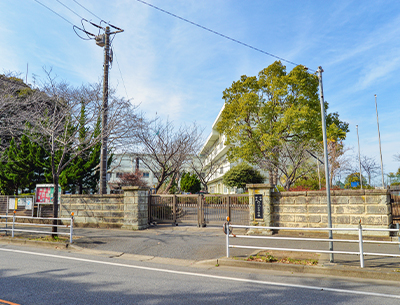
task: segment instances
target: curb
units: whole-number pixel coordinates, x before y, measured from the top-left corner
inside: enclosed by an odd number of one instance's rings
[[[68,249],[70,245],[68,241],[68,243],[54,242],[41,241],[25,239],[18,238],[4,237],[0,237],[0,243],[5,243],[9,244],[22,245],[35,246],[39,246],[47,248],[60,249],[64,250]]]
[[[319,266],[313,266],[289,264],[277,263],[270,263],[247,261],[228,258],[221,258],[216,261],[220,266],[250,268],[290,272],[294,273],[309,274],[333,276],[352,278],[383,280],[400,282],[400,269],[364,268],[331,264],[327,266],[323,265]]]

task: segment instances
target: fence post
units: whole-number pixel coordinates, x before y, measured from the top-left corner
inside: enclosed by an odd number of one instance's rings
[[[177,220],[176,215],[177,208],[176,210],[177,202],[177,197],[174,193],[173,198],[173,225],[176,225]]]
[[[360,222],[358,227],[359,235],[359,241],[360,257],[360,264],[361,268],[364,268],[364,264],[363,249],[363,245],[362,228],[361,224]]]
[[[151,212],[151,207],[152,195],[151,191],[149,191],[148,202],[148,223],[149,225],[152,221]]]
[[[231,218],[231,197],[228,193],[227,202],[227,218],[228,216],[230,220]]]
[[[226,228],[226,255],[228,259],[230,254],[229,251],[229,229],[230,231],[229,226],[229,222],[230,218],[227,217]]]
[[[74,243],[73,242],[73,224],[74,216],[74,212],[71,213],[70,228],[70,244]]]
[[[14,238],[14,234],[15,222],[15,217],[16,211],[14,211],[13,213],[13,217],[12,232],[12,238]]]
[[[398,242],[400,243],[400,224],[398,223],[396,224],[396,228],[398,231],[397,235],[398,233]],[[399,251],[400,249],[400,244],[399,245]]]

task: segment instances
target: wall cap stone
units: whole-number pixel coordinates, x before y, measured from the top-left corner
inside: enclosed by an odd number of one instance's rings
[[[273,186],[269,184],[246,184],[246,188],[250,188],[254,189],[257,188],[267,188],[272,189],[276,186]]]
[[[137,186],[123,186],[122,189],[124,191],[132,191],[136,190],[143,191],[148,191],[149,189],[149,188]]]
[[[95,194],[61,194],[61,197],[70,198],[121,198],[121,199],[123,198],[123,194],[107,194],[103,195]]]

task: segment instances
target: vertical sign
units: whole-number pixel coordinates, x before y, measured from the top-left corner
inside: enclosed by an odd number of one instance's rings
[[[255,205],[255,218],[258,219],[263,219],[263,198],[262,194],[256,194],[254,195]]]
[[[12,210],[17,209],[16,202],[15,203],[15,198],[9,198],[9,210]]]
[[[26,202],[25,209],[30,210],[32,210],[32,205],[33,201],[32,198],[26,198]]]

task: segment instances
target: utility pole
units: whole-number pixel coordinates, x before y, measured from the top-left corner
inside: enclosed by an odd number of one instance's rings
[[[110,53],[110,35],[118,33],[123,32],[123,30],[114,26],[109,25],[118,30],[114,32],[110,32],[110,27],[108,26],[104,29],[103,27],[90,23],[93,25],[105,31],[104,34],[95,37],[96,43],[99,47],[104,47],[104,60],[103,69],[104,73],[103,78],[103,88],[102,111],[102,121],[101,144],[100,169],[100,178],[99,193],[100,195],[107,194],[107,163],[108,157],[107,148],[108,136],[109,132],[107,127],[108,123],[108,95],[109,91],[108,86],[109,75]]]
[[[323,70],[321,66],[319,66],[317,71],[319,80],[320,94],[321,113],[322,123],[323,136],[324,156],[325,173],[326,183],[327,210],[328,214],[328,228],[332,228],[331,209],[330,185],[329,173],[328,156],[327,145],[326,124],[325,111],[324,102],[323,89],[322,78],[322,74]],[[329,251],[333,251],[333,241],[329,241]],[[329,230],[329,239],[333,239],[332,230]],[[332,263],[334,259],[332,252],[330,254],[330,262]]]
[[[360,178],[360,184],[362,190],[363,188],[362,181],[361,166],[360,151],[359,133],[358,132],[358,125],[356,125],[357,132],[358,146],[358,152],[359,162]]]
[[[100,169],[100,182],[99,193],[100,195],[107,194],[107,143],[108,139],[107,134],[108,104],[108,84],[109,64],[110,56],[109,57],[110,48],[109,43],[110,29],[108,25],[105,30],[104,39],[104,62],[103,69],[104,67],[103,86],[102,113],[102,123],[101,146]]]

